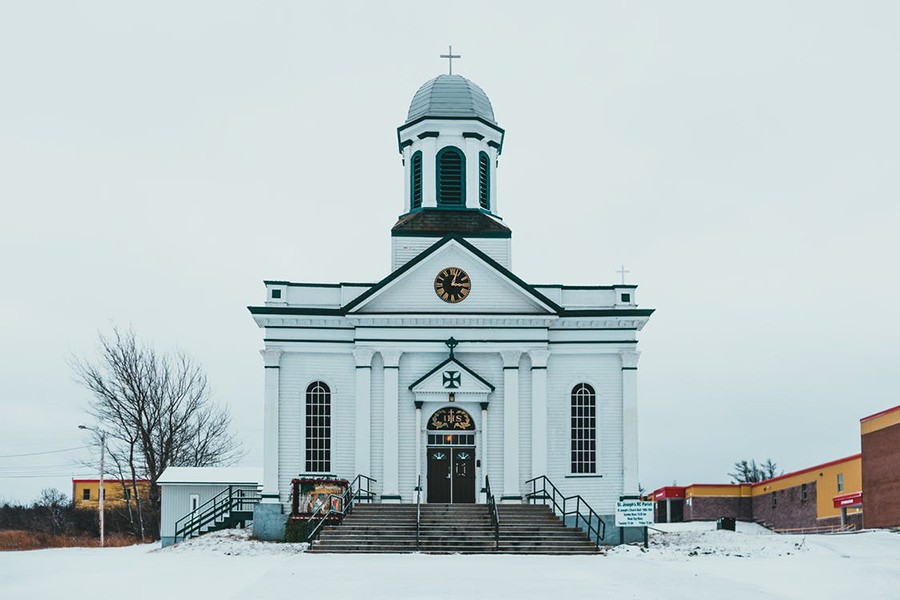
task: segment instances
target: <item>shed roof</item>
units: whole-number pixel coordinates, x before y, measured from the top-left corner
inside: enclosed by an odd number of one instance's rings
[[[262,480],[262,469],[258,468],[238,467],[167,467],[156,483],[163,484],[259,484]]]

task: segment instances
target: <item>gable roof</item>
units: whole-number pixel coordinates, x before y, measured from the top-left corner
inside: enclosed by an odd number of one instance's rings
[[[489,387],[491,392],[495,391],[495,386],[468,367],[455,357],[452,355],[432,369],[413,383],[409,385],[408,389],[412,390],[437,372],[441,370],[450,363],[454,363],[467,373],[486,386]]]
[[[510,281],[541,304],[545,306],[550,312],[561,313],[564,309],[533,287],[522,280],[502,265],[459,235],[451,234],[444,237],[362,294],[343,307],[343,312],[352,312],[395,281],[413,269],[419,264],[452,241],[456,242],[465,249],[487,264],[491,268]]]

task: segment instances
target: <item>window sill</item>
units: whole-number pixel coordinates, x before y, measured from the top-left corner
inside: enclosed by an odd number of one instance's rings
[[[603,476],[604,475],[596,474],[568,474],[570,475],[565,475],[564,478],[602,478]]]

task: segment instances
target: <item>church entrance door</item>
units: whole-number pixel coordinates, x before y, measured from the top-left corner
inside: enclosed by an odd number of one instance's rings
[[[465,410],[452,406],[437,410],[429,419],[427,455],[427,503],[474,503],[476,499],[475,425],[470,415]]]
[[[428,472],[427,479],[428,487],[427,502],[432,503],[475,503],[475,453],[474,448],[468,447],[461,448],[447,447],[430,447],[428,451]]]

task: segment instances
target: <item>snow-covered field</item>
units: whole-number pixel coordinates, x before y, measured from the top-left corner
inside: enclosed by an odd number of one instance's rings
[[[900,533],[878,531],[826,536],[780,536],[751,525],[741,525],[738,532],[715,531],[713,524],[687,524],[652,533],[650,548],[618,547],[601,556],[552,557],[544,556],[313,555],[303,553],[302,545],[260,543],[248,539],[242,531],[220,532],[162,550],[152,546],[100,549],[62,549],[0,553],[0,599],[56,599],[77,594],[95,600],[115,599],[204,598],[254,600],[324,597],[334,600],[354,599],[509,598],[517,600],[579,598],[701,599],[788,598],[797,599],[900,598]]]

